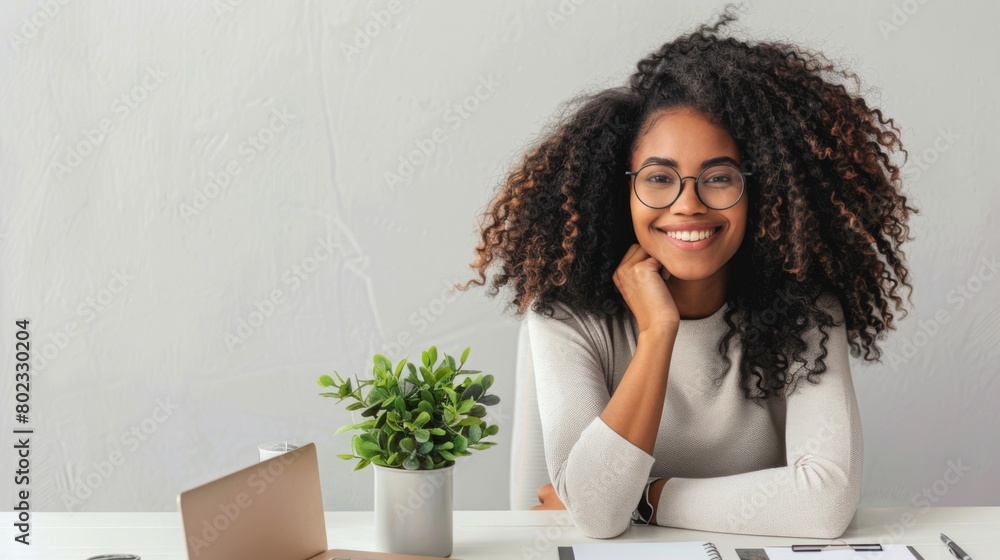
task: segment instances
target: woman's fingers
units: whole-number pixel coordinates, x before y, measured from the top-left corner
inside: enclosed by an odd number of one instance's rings
[[[555,491],[553,485],[551,483],[541,486],[538,492],[538,497],[540,504],[531,508],[533,510],[542,510],[565,509],[565,505],[561,501]]]

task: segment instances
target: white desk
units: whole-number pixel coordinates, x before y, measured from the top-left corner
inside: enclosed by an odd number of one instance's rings
[[[32,513],[31,547],[14,543],[13,517],[8,510],[0,515],[0,559],[84,560],[93,555],[116,552],[139,554],[143,560],[185,560],[186,556],[178,513]],[[976,560],[993,560],[1000,557],[1000,507],[971,507],[967,508],[935,508],[923,513],[918,509],[860,509],[843,538],[853,542],[874,542],[911,544],[928,560],[947,560],[952,558],[937,536],[941,531],[951,537]],[[519,511],[460,511],[456,513],[454,558],[463,560],[492,559],[557,559],[556,546],[582,542],[605,542],[585,538],[571,524],[567,525],[565,512]],[[699,532],[665,527],[633,527],[616,541],[664,541],[707,540],[716,544],[725,560],[736,560],[735,548],[753,548],[768,545],[821,541]],[[327,532],[331,548],[373,549],[373,512],[326,512]]]

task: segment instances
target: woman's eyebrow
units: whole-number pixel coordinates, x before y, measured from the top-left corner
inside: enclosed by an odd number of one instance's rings
[[[735,166],[739,167],[741,164],[731,157],[727,156],[720,156],[703,161],[701,165],[702,168],[721,163],[730,163]],[[670,158],[655,157],[655,156],[646,159],[642,164],[642,166],[652,163],[663,165],[668,165],[674,167],[678,167],[677,161]]]

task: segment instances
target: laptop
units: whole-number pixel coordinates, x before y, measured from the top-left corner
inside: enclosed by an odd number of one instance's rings
[[[297,449],[274,457],[179,494],[178,501],[189,560],[439,560],[440,556],[436,557],[328,548],[317,456],[315,444],[310,443]]]

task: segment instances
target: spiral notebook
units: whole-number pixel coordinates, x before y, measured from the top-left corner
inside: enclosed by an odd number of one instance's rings
[[[569,547],[561,546],[558,550],[560,560],[620,560],[624,558],[630,560],[668,560],[672,559],[683,560],[721,560],[722,558],[714,544],[707,542],[688,541],[684,542],[655,542],[595,543],[575,544]]]

